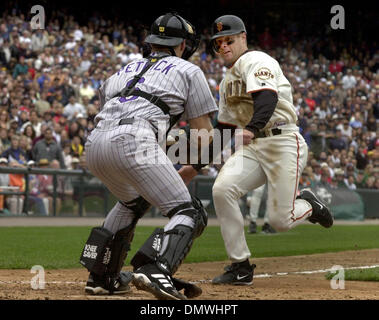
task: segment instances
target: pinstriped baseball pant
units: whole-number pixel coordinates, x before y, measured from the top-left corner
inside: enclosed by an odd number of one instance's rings
[[[296,131],[271,137],[255,139],[249,144],[240,149],[228,159],[218,175],[213,188],[213,198],[217,216],[220,222],[221,230],[227,253],[232,262],[238,262],[246,260],[251,254],[246,242],[244,231],[244,219],[237,201],[249,191],[257,188],[268,182],[268,194],[266,214],[269,223],[278,231],[286,231],[303,222],[311,213],[311,206],[306,200],[296,199],[299,179],[307,161],[308,151],[304,138]]]
[[[164,216],[172,209],[185,202],[191,202],[191,197],[185,184],[162,149],[158,145],[154,132],[148,122],[141,119],[129,125],[118,125],[116,121],[101,120],[86,141],[86,159],[89,170],[104,183],[107,187],[119,200],[128,202],[141,196],[152,205],[158,207]],[[113,232],[117,231],[128,225],[134,216],[131,210],[117,203],[105,219],[104,227]]]

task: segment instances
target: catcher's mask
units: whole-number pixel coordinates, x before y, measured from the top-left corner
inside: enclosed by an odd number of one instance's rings
[[[220,37],[241,34],[239,33],[245,32],[246,34],[246,29],[243,21],[239,17],[232,15],[225,15],[218,18],[213,22],[212,27],[212,36],[211,38],[213,50],[218,53],[220,48],[218,46],[215,40]]]
[[[200,40],[200,36],[196,35],[195,27],[189,22],[174,12],[171,12],[159,17],[155,20],[151,27],[151,33],[146,37],[145,42],[152,44],[169,47],[172,54],[175,55],[173,48],[180,44],[184,40],[186,40],[186,47],[182,55],[182,59],[188,60],[197,49],[199,45]]]

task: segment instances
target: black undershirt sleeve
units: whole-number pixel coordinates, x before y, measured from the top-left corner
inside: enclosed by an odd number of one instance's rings
[[[250,122],[246,125],[246,129],[252,132],[256,135],[259,130],[263,129],[271,117],[274,111],[278,101],[277,93],[271,90],[264,90],[252,93],[252,98],[254,102],[254,113],[252,118]]]

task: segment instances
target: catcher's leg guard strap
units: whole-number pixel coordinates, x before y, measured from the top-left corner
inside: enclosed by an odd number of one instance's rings
[[[123,201],[119,201],[122,205],[133,211],[133,212],[135,215],[136,219],[138,219],[142,217],[149,209],[151,206],[151,204],[146,200],[142,197],[141,196],[129,202]]]
[[[177,215],[185,215],[191,217],[195,223],[193,228],[183,225],[177,226],[165,233],[163,228],[156,228],[150,237],[149,237],[131,260],[131,264],[135,270],[146,264],[157,262],[159,253],[162,248],[164,237],[168,237],[168,247],[172,247],[176,255],[168,252],[160,257],[160,261],[164,264],[170,265],[170,267],[163,267],[166,272],[174,273],[180,265],[182,261],[189,251],[193,241],[197,237],[201,235],[207,224],[208,215],[199,199],[193,196],[192,197],[192,203],[186,203],[179,206],[170,211],[170,216]],[[169,259],[165,258],[167,256],[172,256]],[[180,240],[180,244],[174,242]],[[165,263],[166,260],[170,261],[169,263]]]
[[[133,239],[135,227],[134,222],[132,224],[116,232],[113,239],[112,244],[110,248],[111,253],[110,258],[106,272],[110,277],[117,277],[122,268],[128,252],[130,249],[130,245]]]
[[[155,263],[159,252],[161,249],[163,241],[164,229],[160,228],[156,228],[150,236],[141,247],[131,260],[131,264],[135,270],[144,265],[152,263]]]
[[[207,214],[199,199],[193,197],[191,208],[178,211],[175,215],[186,215],[193,219],[193,228],[187,225],[179,224],[172,229],[164,233],[163,239],[163,243],[167,241],[167,245],[162,248],[159,253],[157,259],[157,265],[162,271],[172,275],[175,273],[190,250],[192,246],[194,239],[200,236],[204,230],[207,224]]]

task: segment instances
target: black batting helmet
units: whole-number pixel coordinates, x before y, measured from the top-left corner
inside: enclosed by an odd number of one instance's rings
[[[146,36],[145,42],[152,44],[168,47],[174,47],[180,44],[184,40],[186,40],[186,47],[183,53],[182,58],[187,60],[197,49],[200,41],[200,36],[197,36],[194,26],[189,22],[177,14],[171,12],[157,18],[152,25],[150,35]]]
[[[246,32],[246,29],[243,21],[238,17],[234,15],[225,15],[220,17],[215,20],[212,26],[212,40],[222,36],[233,35],[238,34],[242,32]]]
[[[213,22],[212,29],[212,36],[211,38],[213,47],[216,52],[218,52],[218,49],[215,43],[215,39],[225,36],[239,34],[243,32],[247,33],[246,32],[246,29],[243,21],[238,17],[234,15],[225,15],[218,18]]]

